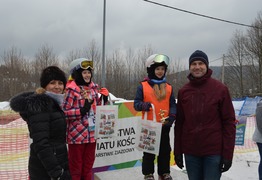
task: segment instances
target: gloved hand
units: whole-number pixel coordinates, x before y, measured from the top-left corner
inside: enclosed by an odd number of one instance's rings
[[[100,100],[102,101],[103,98],[103,102],[105,105],[108,101],[109,91],[108,92],[107,88],[102,87],[99,92],[101,95]]]
[[[224,172],[228,171],[230,168],[232,164],[232,160],[229,160],[222,158],[220,162],[220,167],[219,167],[221,172],[223,173]]]
[[[71,180],[72,179],[70,174],[69,170],[65,170],[61,176],[60,176],[58,180]]]
[[[105,96],[109,96],[109,92],[106,88],[102,87],[99,92],[100,94]]]
[[[107,104],[108,100],[108,96],[103,95],[101,94],[101,95],[100,99],[101,103],[103,98],[103,104]]]
[[[89,101],[88,99],[85,99],[85,103],[83,107],[81,109],[80,107],[80,112],[83,117],[89,110],[90,110],[91,106],[94,101],[94,100]]]
[[[61,173],[58,177],[52,178],[50,179],[53,180],[71,180],[72,179],[70,174],[69,170],[66,170],[62,169]]]
[[[181,169],[183,169],[184,165],[183,164],[183,154],[179,154],[181,155],[175,155],[175,162],[177,166]]]
[[[169,116],[164,123],[164,126],[171,127],[173,125],[175,118],[175,116]]]
[[[147,102],[143,102],[142,105],[142,111],[150,111],[151,106],[152,108],[151,103]]]

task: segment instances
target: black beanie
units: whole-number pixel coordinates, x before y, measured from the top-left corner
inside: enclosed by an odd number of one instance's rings
[[[151,79],[162,80],[165,76],[167,69],[167,64],[166,66],[165,62],[160,62],[162,63],[156,63],[152,64],[149,68],[147,66],[147,71],[149,79]],[[165,73],[163,77],[162,78],[158,78],[155,74],[155,69],[159,66],[165,66]]]
[[[40,84],[42,88],[46,88],[46,86],[51,82],[49,81],[55,80],[59,80],[63,82],[65,88],[66,82],[66,76],[64,72],[59,68],[56,66],[50,66],[43,69],[43,70],[41,74],[40,80]]]
[[[209,64],[208,57],[203,51],[199,50],[197,50],[190,56],[189,61],[189,67],[190,65],[193,61],[199,60],[205,63],[208,68]]]
[[[77,85],[86,85],[90,84],[91,80],[92,80],[93,74],[92,69],[88,68],[87,71],[88,69],[91,73],[90,83],[89,81],[89,83],[85,82],[85,80],[83,78],[82,73],[85,69],[80,68],[80,69],[73,71],[72,75],[72,79],[73,78]]]

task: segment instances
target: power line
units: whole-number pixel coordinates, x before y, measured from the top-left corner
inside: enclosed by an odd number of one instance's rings
[[[217,61],[223,58],[224,57],[221,57],[210,61],[210,63]]]
[[[193,12],[178,8],[174,7],[159,3],[147,0],[143,0],[143,1],[154,4],[168,8],[174,9],[180,11],[191,14],[207,18],[220,21],[233,24],[243,26],[254,28],[260,29],[260,27],[249,25],[241,23],[230,21],[222,19],[209,16]]]

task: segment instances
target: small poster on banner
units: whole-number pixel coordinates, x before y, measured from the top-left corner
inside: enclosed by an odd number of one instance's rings
[[[140,132],[138,132],[139,136],[138,143],[138,148],[143,151],[155,154],[158,154],[159,150],[160,139],[161,133],[162,124],[160,123],[152,122],[154,121],[143,120],[141,123]]]
[[[152,120],[147,120],[147,114],[148,112],[146,110],[144,118],[142,116],[142,118],[138,123],[137,131],[136,146],[137,149],[144,152],[148,152],[149,153],[158,155],[159,154],[160,140],[162,128],[162,123],[156,122],[155,110],[153,105],[152,104],[153,118]]]
[[[104,106],[97,106],[96,115],[96,138],[114,137],[117,136],[117,128],[118,110],[118,106],[116,105],[108,105]]]

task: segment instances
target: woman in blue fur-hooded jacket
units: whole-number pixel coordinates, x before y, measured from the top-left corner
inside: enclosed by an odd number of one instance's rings
[[[10,102],[10,105],[12,109],[20,114],[23,119],[27,122],[30,136],[32,140],[30,147],[30,153],[28,169],[30,180],[70,180],[71,178],[69,171],[66,141],[66,125],[65,116],[60,106],[63,100],[64,96],[63,92],[66,84],[66,78],[64,72],[55,66],[49,66],[43,70],[40,80],[42,88],[38,88],[35,92],[24,92],[13,97]]]

